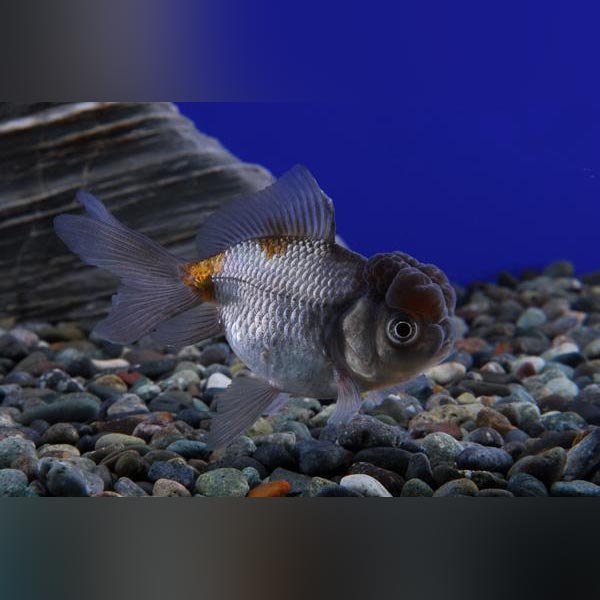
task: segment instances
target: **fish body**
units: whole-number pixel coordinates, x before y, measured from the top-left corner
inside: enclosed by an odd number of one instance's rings
[[[327,353],[326,335],[328,324],[334,320],[337,313],[350,303],[364,290],[362,275],[365,258],[328,241],[305,238],[264,238],[260,240],[249,240],[235,245],[223,252],[214,271],[209,277],[214,299],[219,308],[225,336],[233,351],[248,367],[252,372],[264,378],[274,386],[291,394],[322,398],[335,398],[337,391],[334,365]],[[206,279],[202,278],[192,283],[200,289],[207,288]],[[191,264],[188,270],[204,272],[203,265]]]
[[[359,410],[364,392],[391,389],[446,357],[454,341],[451,321],[455,303],[454,291],[442,271],[397,251],[367,258],[336,244],[333,205],[306,169],[297,166],[271,186],[248,198],[235,200],[211,216],[197,234],[198,260],[183,262],[146,237],[124,226],[94,197],[85,193],[78,194],[87,216],[61,215],[54,220],[57,233],[83,260],[118,275],[122,281],[109,316],[96,326],[97,333],[113,342],[129,344],[150,333],[160,343],[182,346],[223,334],[236,355],[246,364],[252,374],[238,377],[217,401],[217,413],[211,429],[211,444],[224,446],[250,426],[259,415],[279,409],[289,394],[337,400],[330,422],[334,426],[345,422]]]

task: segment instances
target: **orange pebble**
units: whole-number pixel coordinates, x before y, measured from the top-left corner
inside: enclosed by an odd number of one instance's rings
[[[290,491],[290,485],[288,481],[284,480],[277,480],[267,483],[261,484],[254,488],[248,493],[248,497],[260,498],[273,497],[280,497],[287,496]]]
[[[141,377],[141,373],[135,372],[130,373],[125,371],[121,371],[116,373],[119,378],[127,384],[131,385],[137,381]]]

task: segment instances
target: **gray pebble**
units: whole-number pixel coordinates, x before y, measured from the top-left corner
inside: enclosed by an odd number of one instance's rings
[[[237,496],[238,497],[246,496],[250,489],[248,482],[242,473],[236,469],[228,468],[221,468],[201,474],[197,479],[195,488],[198,493],[206,496],[217,497]]]
[[[14,461],[18,458],[26,456],[36,458],[36,452],[34,443],[19,436],[10,436],[0,440],[0,468],[2,469],[11,467]]]
[[[15,469],[0,469],[0,497],[18,497],[27,496],[28,480],[26,475],[22,471]]]
[[[423,446],[428,456],[433,468],[441,464],[454,464],[459,454],[463,451],[463,447],[460,442],[453,437],[443,432],[436,432],[428,435],[423,439]]]

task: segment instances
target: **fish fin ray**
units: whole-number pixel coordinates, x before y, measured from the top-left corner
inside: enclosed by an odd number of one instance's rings
[[[266,416],[270,416],[276,413],[288,402],[290,397],[288,393],[282,392],[275,399],[263,412],[262,414]]]
[[[205,303],[190,309],[159,324],[151,333],[151,337],[158,343],[179,348],[197,343],[206,339],[223,335],[224,331],[218,307],[212,303]]]
[[[339,426],[344,424],[351,420],[353,416],[359,412],[362,401],[360,390],[355,382],[346,373],[338,371],[336,375],[338,386],[338,394],[335,408],[328,420],[327,425],[334,426]]]
[[[209,447],[214,449],[226,446],[250,427],[258,418],[274,401],[279,396],[280,391],[261,378],[250,375],[236,377],[227,389],[216,399],[217,405],[217,414],[212,420],[208,443]]]
[[[195,292],[183,283],[180,273],[183,263],[158,244],[144,235],[126,227],[111,215],[103,204],[88,193],[78,193],[77,198],[84,206],[87,216],[66,214],[57,216],[54,220],[55,231],[71,251],[78,255],[85,263],[99,267],[121,278],[117,294],[113,296],[111,313],[95,327],[97,334],[115,343],[128,344],[137,340],[163,321],[198,304],[200,300]]]
[[[335,242],[335,225],[333,204],[319,187],[316,181],[305,167],[297,165],[287,172],[276,182],[251,196],[237,198],[213,214],[205,221],[196,238],[196,243],[201,259],[214,255],[237,243],[251,239],[278,237],[307,237]]]

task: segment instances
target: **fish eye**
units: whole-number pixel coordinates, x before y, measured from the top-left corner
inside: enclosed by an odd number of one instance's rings
[[[411,318],[404,315],[396,316],[390,319],[387,324],[387,333],[389,340],[395,344],[406,344],[412,342],[416,337],[418,333],[418,326]]]

